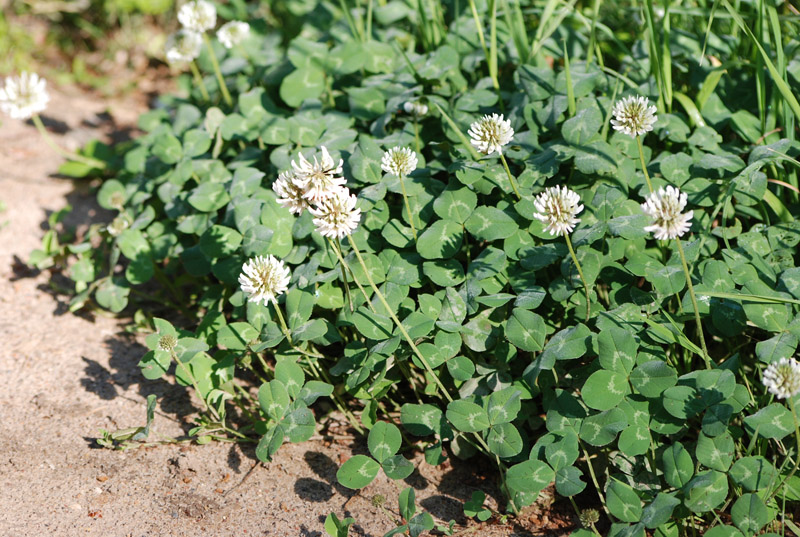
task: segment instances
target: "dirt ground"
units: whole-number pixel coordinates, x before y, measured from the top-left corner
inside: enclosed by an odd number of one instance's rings
[[[336,484],[335,471],[351,454],[365,451],[365,442],[339,426],[343,434],[331,436],[324,431],[306,444],[283,446],[272,465],[253,468],[256,462],[252,448],[220,443],[207,445],[175,444],[121,451],[98,448],[95,440],[101,428],[109,430],[144,425],[146,395],[156,393],[159,401],[152,436],[181,436],[189,428],[195,408],[186,390],[170,381],[145,382],[136,365],[144,350],[140,342],[122,331],[126,321],[98,314],[73,315],[67,311],[68,298],[52,291],[50,272],[34,272],[24,264],[44,233],[47,215],[69,204],[75,207],[68,224],[80,226],[104,217],[85,183],[54,176],[61,159],[44,144],[31,124],[3,117],[0,129],[0,199],[7,207],[0,215],[0,379],[0,537],[96,535],[114,537],[269,535],[323,537],[323,520],[331,512],[358,520],[350,535],[378,537],[393,527],[388,517],[397,518],[397,487],[383,475],[358,494]],[[507,525],[496,521],[478,526],[464,518],[461,505],[474,490],[495,491],[492,468],[456,461],[439,469],[422,464],[416,456],[417,471],[403,484],[415,487],[419,505],[441,522],[455,519],[461,535],[568,535],[572,518],[561,509],[534,509]],[[123,133],[146,106],[143,96],[114,104],[69,88],[51,91],[53,99],[44,118],[56,140],[73,150],[91,138]],[[388,516],[370,501],[377,493],[385,496]],[[493,497],[488,505],[498,507]]]

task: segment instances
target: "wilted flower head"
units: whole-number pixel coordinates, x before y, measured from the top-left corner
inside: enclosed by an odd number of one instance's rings
[[[189,62],[194,60],[199,56],[202,43],[202,39],[200,34],[194,31],[184,29],[170,35],[167,39],[165,47],[165,54],[167,62],[171,64]]]
[[[265,256],[258,256],[244,263],[239,279],[240,286],[250,301],[257,303],[262,302],[265,306],[287,290],[290,279],[290,272],[283,262],[272,255]]]
[[[406,101],[403,106],[405,112],[419,118],[428,114],[428,106],[418,101]]]
[[[648,98],[641,96],[629,96],[617,102],[614,107],[612,112],[614,117],[611,121],[612,126],[616,130],[635,137],[646,133],[653,130],[653,125],[657,119],[656,113],[657,107],[650,105]]]
[[[693,210],[683,214],[681,212],[687,204],[687,193],[681,193],[676,187],[668,186],[649,195],[641,206],[645,213],[654,219],[654,223],[643,230],[654,232],[654,237],[659,240],[666,240],[678,238],[685,234],[690,229]]]
[[[770,364],[763,373],[762,381],[768,391],[780,399],[792,397],[800,392],[800,363],[793,358],[783,358],[778,361]]]
[[[130,226],[132,222],[130,217],[125,213],[121,213],[113,219],[111,223],[106,227],[107,231],[110,235],[114,237],[118,236]]]
[[[357,201],[356,196],[350,194],[349,189],[343,187],[336,190],[335,195],[320,202],[316,207],[309,209],[314,218],[313,223],[321,235],[332,238],[341,238],[352,233],[360,223],[361,210],[355,207]]]
[[[186,3],[180,7],[177,17],[182,26],[189,30],[202,33],[213,28],[216,24],[216,10],[213,4],[205,0],[195,0]]]
[[[584,207],[580,202],[580,198],[577,193],[565,187],[557,186],[548,188],[534,200],[534,206],[538,212],[533,216],[546,224],[545,228],[552,236],[565,235],[571,232],[580,220],[576,215],[582,211]]]
[[[501,153],[502,147],[508,144],[514,135],[514,131],[511,126],[510,120],[504,120],[503,115],[494,114],[490,115],[486,115],[480,120],[472,123],[468,132],[473,146],[482,153],[488,155],[494,152]]]
[[[307,160],[303,155],[299,154],[299,164],[294,161],[291,163],[294,170],[294,183],[304,190],[303,197],[313,203],[318,203],[335,195],[341,187],[346,184],[346,179],[341,175],[343,171],[343,160],[340,159],[338,165],[330,155],[325,146],[321,146],[322,156],[319,161],[314,155],[313,163]]]
[[[409,148],[394,147],[386,151],[382,158],[381,167],[384,172],[397,176],[397,177],[406,176],[415,170],[417,166],[418,160],[415,152]]]
[[[295,175],[290,169],[289,171],[282,172],[274,182],[272,186],[273,191],[278,195],[277,202],[283,207],[288,208],[291,213],[299,215],[311,206],[309,202],[303,197],[304,190],[294,183]]]
[[[240,21],[230,21],[222,26],[217,32],[217,37],[222,45],[226,48],[229,49],[240,43],[249,35],[250,27],[248,23]]]
[[[0,108],[7,114],[16,119],[26,119],[45,110],[50,98],[46,88],[46,81],[35,73],[22,72],[19,76],[14,77],[10,76],[6,78],[4,86],[0,88]]]

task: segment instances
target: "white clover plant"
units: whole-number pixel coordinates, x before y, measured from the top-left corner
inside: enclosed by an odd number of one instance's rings
[[[140,367],[146,379],[169,378],[194,390],[201,401],[192,437],[253,443],[257,458],[269,463],[282,444],[312,438],[328,397],[367,449],[343,462],[336,478],[345,488],[365,489],[383,472],[390,480],[406,480],[418,465],[440,465],[450,458],[472,458],[503,500],[496,506],[479,490],[464,505],[466,517],[499,521],[534,503],[542,492],[566,499],[575,507],[574,535],[757,535],[793,514],[800,446],[797,415],[800,276],[795,127],[797,107],[791,78],[774,80],[771,68],[756,86],[749,35],[737,20],[757,15],[748,2],[712,24],[708,53],[726,69],[699,64],[691,40],[706,42],[706,22],[670,9],[673,32],[621,32],[613,41],[599,30],[619,21],[604,4],[596,25],[539,26],[545,3],[473,3],[462,13],[448,8],[400,9],[392,3],[315,3],[312,17],[296,6],[246,17],[226,5],[242,21],[218,22],[215,7],[201,0],[178,7],[179,30],[164,52],[173,61],[188,63],[194,78],[181,77],[183,91],[140,118],[141,135],[116,149],[96,198],[111,218],[86,230],[79,245],[57,240],[53,230],[30,261],[40,268],[64,268],[76,285],[71,310],[97,306],[116,312],[136,312],[141,326],[152,330]],[[411,487],[399,492],[395,534],[470,531],[419,509]],[[39,78],[3,85],[1,108],[18,116],[41,112],[46,100]],[[795,65],[800,51],[785,34],[780,46],[756,51],[764,66],[777,49],[786,56],[774,65]],[[331,514],[323,527],[331,536],[344,537],[351,522]],[[660,28],[645,7],[647,28]]]

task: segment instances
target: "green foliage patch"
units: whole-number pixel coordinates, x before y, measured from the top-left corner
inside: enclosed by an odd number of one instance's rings
[[[360,490],[376,479],[404,480],[414,469],[409,450],[422,450],[427,464],[440,464],[449,457],[486,457],[494,463],[508,513],[516,513],[550,485],[575,505],[585,526],[574,535],[673,536],[705,531],[709,535],[753,535],[789,518],[798,495],[795,398],[775,399],[761,382],[763,370],[795,355],[800,336],[800,290],[796,116],[788,92],[798,92],[797,20],[769,1],[712,21],[706,4],[564,6],[541,1],[361,2],[368,9],[326,2],[290,2],[271,15],[283,21],[283,34],[258,20],[242,45],[226,50],[216,42],[197,59],[209,100],[189,77],[181,78],[182,94],[162,97],[161,106],[139,118],[144,135],[116,149],[97,201],[118,214],[109,225],[94,224],[81,244],[64,243],[51,231],[31,261],[41,268],[68,262],[75,289],[71,310],[97,305],[115,312],[131,311],[139,325],[152,331],[140,367],[149,380],[174,372],[178,383],[193,386],[205,406],[192,433],[201,443],[222,436],[257,443],[257,456],[267,463],[285,441],[302,442],[314,434],[319,398],[330,398],[365,437],[368,451],[344,462],[336,476],[343,486]],[[292,214],[272,188],[280,173],[291,171],[300,154],[314,162],[324,145],[338,164],[361,213],[357,228],[333,241],[321,235],[312,213]],[[693,214],[681,239],[655,240],[642,204],[652,189],[678,187]],[[288,289],[274,300],[252,301],[240,286],[241,267],[253,257],[272,255],[291,272]],[[557,184],[575,192],[582,209],[573,230],[556,237],[539,217],[541,194]],[[628,95],[649,97],[658,117],[651,132],[635,137],[611,128],[614,104]],[[470,140],[470,125],[495,112],[509,121],[514,135],[499,153],[480,154]],[[400,494],[398,534],[420,535],[436,525],[430,514],[417,511],[413,488]],[[401,178],[382,170],[384,150],[409,146],[418,159],[414,170]],[[466,515],[482,520],[495,516],[477,492],[465,506]],[[353,520],[330,515],[324,525],[330,536],[345,536]],[[233,100],[227,105],[213,73],[212,50]],[[233,425],[234,404],[244,409],[248,425]]]

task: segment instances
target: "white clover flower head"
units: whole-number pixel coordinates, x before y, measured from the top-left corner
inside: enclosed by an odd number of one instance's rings
[[[311,207],[310,203],[303,197],[304,191],[301,187],[295,184],[295,175],[292,170],[288,170],[281,173],[272,185],[272,189],[278,196],[277,202],[283,207],[287,208],[291,213],[299,215]]]
[[[778,361],[770,364],[763,373],[762,381],[768,391],[780,399],[785,399],[794,396],[800,392],[800,363],[793,358],[783,358]]]
[[[182,5],[179,10],[177,16],[180,23],[183,27],[189,30],[201,33],[214,28],[217,16],[216,9],[213,4],[205,0],[193,0]]]
[[[50,98],[46,88],[46,81],[35,73],[22,72],[16,77],[10,76],[5,79],[4,86],[0,87],[0,108],[5,113],[16,119],[27,119],[45,110]]]
[[[400,177],[407,176],[417,168],[418,160],[415,152],[409,148],[394,147],[386,151],[383,156],[381,162],[381,167],[384,172]]]
[[[472,123],[468,132],[473,146],[480,152],[484,154],[489,155],[496,151],[499,155],[502,151],[502,147],[508,144],[514,136],[514,131],[509,120],[504,120],[503,115],[493,114],[491,115],[486,115],[480,120]]]
[[[418,101],[408,101],[404,103],[403,108],[406,113],[414,116],[418,118],[425,116],[428,112],[428,106]]]
[[[538,212],[533,216],[546,224],[545,229],[553,236],[565,235],[571,233],[580,220],[576,215],[582,211],[584,206],[580,203],[581,199],[577,193],[563,186],[557,186],[548,188],[537,196],[533,203]]]
[[[290,280],[290,271],[283,262],[272,255],[258,256],[244,263],[238,280],[242,290],[248,296],[248,300],[257,303],[262,302],[266,306],[271,301],[275,301],[278,296],[287,290]]]
[[[647,98],[642,96],[630,96],[624,98],[616,103],[612,111],[613,115],[611,122],[614,129],[628,135],[635,137],[646,133],[653,130],[653,124],[657,121],[656,110],[656,106],[652,106]]]
[[[357,227],[361,218],[361,210],[355,207],[357,200],[355,195],[351,195],[349,189],[342,187],[335,191],[335,195],[319,202],[317,206],[308,210],[314,217],[313,222],[318,232],[323,236],[337,239],[351,234]]]
[[[338,165],[331,156],[325,146],[321,146],[322,156],[319,160],[314,156],[313,163],[309,161],[300,153],[298,160],[299,164],[294,161],[291,163],[294,170],[294,183],[304,190],[303,197],[311,203],[318,203],[335,195],[339,189],[346,184],[346,179],[342,176],[343,170],[343,160],[339,160]]]
[[[225,24],[218,30],[216,35],[220,42],[225,48],[230,49],[242,42],[250,34],[250,27],[248,23],[240,21],[230,21]]]
[[[168,63],[173,64],[190,62],[197,58],[200,54],[202,43],[202,38],[200,34],[194,31],[183,29],[168,36],[165,47],[165,55]]]
[[[668,186],[650,194],[641,206],[644,212],[654,220],[653,224],[644,228],[644,230],[654,232],[654,237],[659,240],[667,240],[681,237],[690,229],[693,212],[681,213],[687,203],[687,193],[681,193],[676,187]]]

